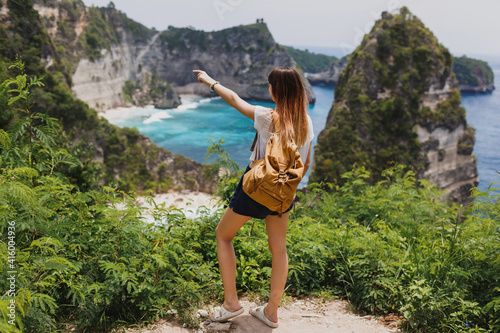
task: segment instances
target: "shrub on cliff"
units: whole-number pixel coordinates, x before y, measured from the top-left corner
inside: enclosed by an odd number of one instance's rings
[[[315,73],[326,70],[330,65],[338,61],[338,58],[321,54],[317,54],[312,52],[300,50],[289,46],[283,46],[287,51],[297,63],[300,68],[305,72],[311,73]]]

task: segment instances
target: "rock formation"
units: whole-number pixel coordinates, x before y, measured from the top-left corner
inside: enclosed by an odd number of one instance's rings
[[[62,58],[69,64],[72,76],[71,87],[76,97],[88,103],[92,107],[100,111],[132,104],[138,105],[153,104],[165,107],[176,107],[179,103],[179,98],[173,90],[169,92],[172,88],[163,78],[155,77],[156,97],[148,93],[153,90],[148,79],[154,74],[152,70],[141,68],[140,61],[159,34],[129,19],[122,13],[113,8],[87,8],[81,2],[75,1],[35,0],[34,7],[38,12],[47,31],[53,42],[57,47],[57,56]],[[132,98],[127,99],[124,95],[123,87],[131,82],[136,84],[144,94],[140,100]],[[52,58],[45,58],[48,68],[52,63]],[[157,87],[164,87],[159,92]],[[167,96],[172,96],[169,102]]]
[[[347,55],[329,66],[326,70],[321,72],[308,75],[307,78],[311,85],[316,85],[332,86],[336,85],[341,73],[344,69],[347,64],[348,59]]]
[[[459,89],[464,92],[483,93],[487,93],[493,91],[495,88],[493,84],[494,80],[494,74],[487,62],[475,59],[469,58],[464,55],[462,57],[454,58],[453,70],[459,83]]]
[[[177,93],[186,93],[207,96],[215,96],[204,85],[200,85],[194,75],[189,75],[193,69],[201,69],[207,71],[211,76],[232,89],[243,99],[248,99],[272,101],[268,91],[267,76],[275,66],[288,66],[296,68],[296,63],[283,47],[275,42],[265,23],[257,23],[244,26],[239,26],[215,32],[208,32],[198,31],[187,28],[179,28],[169,27],[167,31],[162,32],[142,59],[143,68],[155,69],[166,81],[174,83],[174,88]],[[314,103],[315,98],[308,82],[304,80],[308,94],[310,103]]]
[[[314,169],[309,181],[326,181],[342,183],[341,174],[352,169],[355,164],[364,166],[372,172],[372,181],[380,180],[382,171],[396,162],[406,165],[415,170],[418,177],[427,179],[449,193],[444,197],[464,203],[468,202],[469,190],[478,183],[475,157],[472,153],[474,141],[474,131],[467,126],[464,109],[460,105],[461,98],[456,78],[452,70],[452,57],[448,50],[442,46],[420,20],[403,7],[397,16],[384,12],[369,34],[365,35],[363,41],[349,57],[345,70],[341,74],[336,87],[334,102],[330,111],[325,129],[320,133],[315,151]]]
[[[113,9],[85,8],[82,1],[45,0],[36,2],[34,8],[30,8],[32,1],[4,2],[0,8],[0,61],[4,66],[15,59],[17,53],[25,63],[26,73],[30,76],[43,77],[44,86],[32,88],[33,103],[32,111],[44,113],[59,120],[68,136],[68,151],[82,156],[88,163],[103,162],[97,167],[102,184],[116,186],[125,191],[149,189],[160,192],[172,189],[188,189],[214,193],[216,179],[205,176],[206,166],[170,152],[154,143],[135,129],[121,128],[111,124],[85,103],[72,96],[70,88],[74,82],[72,75],[82,63],[88,66],[87,77],[94,75],[93,84],[85,83],[84,93],[95,94],[100,98],[95,102],[108,107],[114,103],[119,104],[124,96],[122,82],[143,82],[139,92],[158,98],[155,102],[167,108],[169,103],[176,103],[174,91],[163,79],[155,77],[155,73],[145,70],[135,77],[136,81],[128,81],[130,72],[116,55],[135,56],[136,48],[118,46],[128,38],[136,38],[139,50],[147,49],[147,43],[140,44],[149,38],[149,30],[130,20],[123,14]],[[3,117],[0,127],[5,130],[9,125],[9,117]],[[130,31],[130,35],[111,27],[125,26]],[[85,175],[86,169],[71,171]],[[16,75],[5,70],[4,76]],[[134,90],[130,96],[140,98]],[[100,65],[103,72],[97,70]]]
[[[175,92],[163,92],[159,98],[150,102],[165,107],[177,105],[174,101],[167,101],[169,96],[181,93],[197,94],[203,96],[214,96],[206,87],[198,83],[195,75],[191,75],[193,69],[202,69],[221,82],[237,92],[242,98],[267,101],[272,101],[268,91],[267,75],[275,66],[285,66],[296,67],[296,63],[286,50],[275,42],[265,23],[261,22],[244,26],[239,26],[215,32],[207,32],[184,28],[169,27],[167,31],[159,32],[147,28],[130,19],[114,8],[89,8],[76,1],[60,2],[53,0],[35,0],[35,8],[44,19],[44,25],[53,38],[71,47],[77,56],[74,61],[72,88],[77,97],[83,100],[96,109],[101,110],[128,105],[122,89],[129,80],[139,85],[144,85],[144,76],[157,73],[159,78],[171,85]],[[309,83],[304,79],[310,103],[314,103],[315,97]],[[59,54],[68,58],[69,54]],[[48,66],[51,59],[46,59]]]

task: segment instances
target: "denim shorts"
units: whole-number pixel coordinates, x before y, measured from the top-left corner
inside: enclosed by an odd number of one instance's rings
[[[257,202],[251,198],[244,192],[242,188],[243,176],[250,170],[250,166],[247,167],[237,186],[235,191],[229,203],[229,208],[233,208],[234,212],[241,215],[253,217],[259,219],[265,219],[269,215],[279,215],[279,212],[272,211],[263,205]],[[293,201],[289,208],[285,211],[283,213],[290,211],[294,205]]]

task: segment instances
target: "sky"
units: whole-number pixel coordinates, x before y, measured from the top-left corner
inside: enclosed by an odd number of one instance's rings
[[[150,28],[165,30],[168,26],[183,27],[192,27],[198,30],[215,31],[243,24],[254,23],[257,18],[263,18],[276,41],[281,44],[319,51],[319,47],[328,48],[330,52],[339,57],[349,54],[361,41],[364,35],[369,32],[383,11],[396,12],[401,6],[405,6],[429,28],[441,43],[455,56],[468,55],[468,56],[481,55],[498,56],[500,62],[500,0],[345,0],[341,1],[335,0],[114,0],[115,7],[131,18]],[[82,0],[88,6],[107,6],[111,0]]]

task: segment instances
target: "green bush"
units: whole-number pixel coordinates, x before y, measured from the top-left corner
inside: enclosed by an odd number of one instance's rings
[[[0,269],[2,277],[16,267],[16,322],[8,325],[7,306],[11,298],[5,293],[0,298],[0,327],[3,332],[48,332],[62,329],[63,323],[73,322],[80,331],[107,330],[122,323],[142,324],[175,311],[182,323],[195,328],[201,323],[195,312],[201,305],[222,301],[222,285],[218,269],[215,233],[222,211],[199,210],[197,218],[189,219],[180,211],[159,205],[150,198],[152,222],[144,221],[142,208],[134,203],[136,196],[105,186],[84,190],[71,183],[59,166],[80,164],[55,139],[61,133],[54,118],[32,114],[30,107],[30,88],[41,83],[22,74],[3,83],[1,88],[9,87],[9,105],[15,113],[25,109],[8,133],[0,129],[0,255],[9,256],[8,239],[16,239],[15,260],[3,261]],[[346,183],[342,186],[327,185],[333,191],[325,193],[319,184],[311,184],[305,193],[299,192],[299,201],[291,214],[287,240],[290,269],[286,289],[289,295],[328,293],[347,298],[354,309],[375,314],[399,313],[404,316],[403,327],[406,331],[431,332],[475,332],[499,331],[500,299],[498,281],[500,274],[500,196],[492,187],[487,192],[473,191],[474,202],[468,208],[439,201],[440,192],[426,181],[417,181],[414,174],[402,165],[384,170],[381,181],[370,184],[371,173],[361,167],[341,174]],[[263,220],[251,220],[242,227],[234,241],[237,264],[237,287],[240,292],[259,293],[264,299],[268,297],[271,260]],[[208,152],[220,156],[214,163],[216,171],[222,165],[232,171],[221,181],[220,190],[227,197],[240,173],[218,142],[210,147]],[[122,140],[135,140],[136,130],[128,129],[124,138],[116,137],[117,145]],[[0,279],[1,290],[9,290],[9,281]]]
[[[305,51],[301,50],[288,46],[281,46],[288,52],[297,63],[298,66],[305,72],[311,73],[315,73],[326,70],[329,66],[338,61],[338,58],[321,54],[317,54],[313,52],[310,52],[306,49]],[[274,49],[269,50],[273,51]]]

